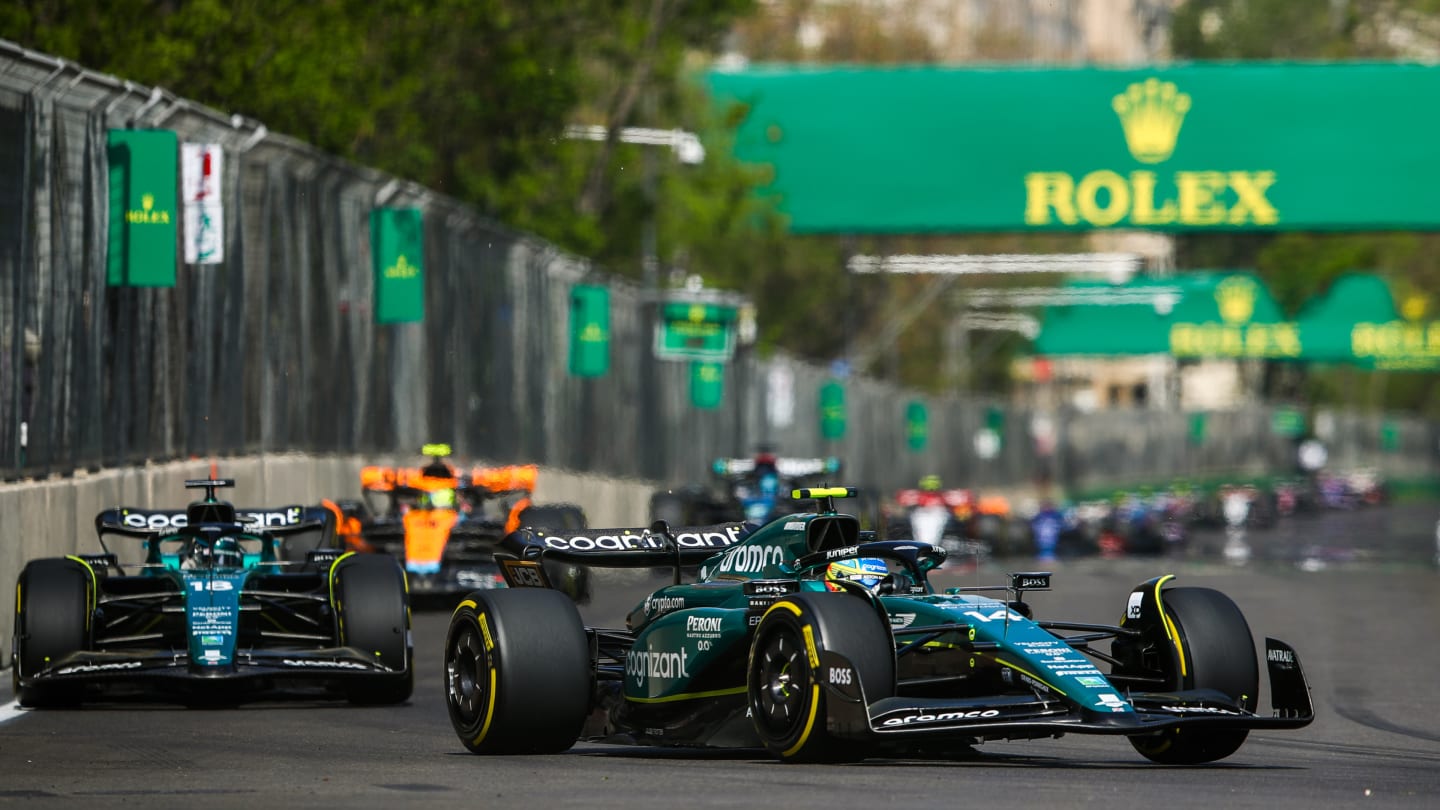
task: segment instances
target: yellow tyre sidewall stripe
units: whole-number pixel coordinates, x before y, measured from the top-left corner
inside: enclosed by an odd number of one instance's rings
[[[804,727],[795,743],[789,748],[780,753],[781,758],[788,758],[796,754],[806,744],[814,729],[820,701],[819,664],[818,652],[814,638],[814,632],[811,625],[803,620],[803,612],[799,605],[783,600],[775,603],[762,615],[761,624],[771,612],[782,608],[788,610],[801,620],[801,630],[805,641],[807,657],[812,669],[812,692],[809,713]]]
[[[498,674],[491,651],[496,647],[484,612],[479,611],[479,605],[473,600],[465,599],[457,607],[454,615],[458,615],[467,608],[474,614],[475,623],[480,629],[486,653],[486,663],[489,680],[489,687],[486,697],[485,718],[478,733],[471,741],[471,745],[480,745],[487,736],[493,721],[497,698]]]

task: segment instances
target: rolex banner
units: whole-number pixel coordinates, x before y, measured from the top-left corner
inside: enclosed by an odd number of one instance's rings
[[[107,149],[110,207],[107,266],[107,285],[116,286],[172,287],[176,284],[178,224],[177,193],[178,140],[175,132],[168,130],[109,130]]]
[[[424,311],[423,254],[423,218],[420,209],[379,208],[371,212],[371,246],[375,277],[375,322],[381,324],[423,321]]]
[[[1440,123],[1440,106],[1415,100],[1440,98],[1440,66],[1369,63],[1324,64],[1208,63],[1129,69],[767,68],[709,76],[716,97],[744,104],[748,113],[735,142],[739,158],[773,168],[771,187],[796,232],[875,232],[1077,230],[1137,228],[1171,231],[1242,230],[1408,230],[1440,227],[1440,153],[1433,146]]]
[[[1047,307],[1033,348],[1041,356],[1079,355],[1098,356],[1169,354],[1177,358],[1259,359],[1327,363],[1347,363],[1378,370],[1429,371],[1440,369],[1440,320],[1436,320],[1428,298],[1415,293],[1397,297],[1384,279],[1371,273],[1351,272],[1336,278],[1324,294],[1308,302],[1294,317],[1286,317],[1261,279],[1250,273],[1189,271],[1165,279],[1137,278],[1120,285],[1090,280],[1071,281],[1062,289],[1085,292],[1092,303]]]

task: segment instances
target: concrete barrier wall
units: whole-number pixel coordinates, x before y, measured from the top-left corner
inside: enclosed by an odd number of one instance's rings
[[[8,594],[26,562],[36,558],[102,552],[94,530],[94,517],[102,510],[119,506],[151,508],[182,508],[199,494],[182,487],[185,480],[210,476],[210,461],[193,461],[78,474],[72,477],[0,485],[0,587]],[[218,463],[219,477],[236,479],[236,488],[226,494],[240,508],[318,503],[323,498],[360,498],[359,471],[364,464],[393,462],[353,456],[314,457],[299,453],[225,459]],[[648,498],[655,485],[648,482],[619,480],[552,470],[540,471],[534,499],[539,503],[572,502],[584,509],[591,527],[639,527],[648,522]],[[0,599],[0,670],[11,665],[15,600],[8,596]],[[398,459],[392,463],[413,464],[413,459]]]

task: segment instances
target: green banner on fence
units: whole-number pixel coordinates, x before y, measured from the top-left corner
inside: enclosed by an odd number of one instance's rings
[[[107,266],[107,285],[115,286],[173,287],[176,282],[178,227],[178,138],[173,130],[109,130],[107,143],[110,213]]]
[[[375,276],[375,322],[380,324],[422,321],[424,316],[423,239],[424,234],[422,212],[418,209],[381,208],[372,210],[370,219],[372,257]]]
[[[581,377],[601,377],[609,372],[610,327],[609,290],[605,286],[587,285],[576,285],[571,292],[569,359],[570,375]]]
[[[1440,224],[1440,162],[1434,159],[1434,134],[1440,127],[1440,106],[1415,101],[1440,97],[1440,66],[1391,63],[1180,63],[1139,68],[847,68],[773,67],[709,75],[716,98],[744,103],[749,112],[737,136],[736,153],[741,159],[773,166],[773,190],[796,231],[849,233],[1062,230],[1141,228],[1168,231],[1244,230],[1433,229]]]
[[[719,407],[723,399],[723,388],[725,368],[723,363],[708,361],[691,361],[691,371],[690,392],[692,405],[701,409],[714,409]]]
[[[844,385],[837,381],[830,381],[821,387],[819,393],[819,411],[821,434],[825,440],[842,440],[845,434],[847,417]]]
[[[694,301],[670,301],[661,306],[656,327],[654,348],[656,357],[663,359],[686,359],[722,362],[728,360],[734,352],[738,311],[735,306]]]
[[[924,402],[917,400],[912,400],[906,406],[906,424],[907,444],[912,451],[919,452],[924,450],[928,442],[929,429],[928,422],[928,411]]]

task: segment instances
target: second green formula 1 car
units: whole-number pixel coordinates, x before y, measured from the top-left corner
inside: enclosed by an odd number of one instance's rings
[[[945,550],[906,541],[875,542],[853,516],[836,512],[833,499],[854,496],[853,488],[796,489],[793,498],[818,500],[818,510],[788,515],[757,529],[738,523],[698,528],[653,527],[551,535],[522,530],[507,536],[502,569],[512,589],[471,593],[453,614],[445,646],[447,704],[454,729],[463,745],[475,753],[560,752],[581,739],[649,745],[763,747],[783,761],[837,761],[876,755],[943,754],[988,741],[1090,734],[1124,737],[1143,757],[1164,764],[1209,763],[1237,752],[1251,729],[1295,729],[1311,723],[1314,712],[1296,651],[1281,641],[1266,638],[1263,657],[1270,688],[1269,712],[1257,711],[1262,669],[1247,622],[1234,602],[1214,589],[1171,587],[1173,576],[1156,577],[1116,600],[1124,618],[1118,626],[1036,619],[1023,594],[1051,587],[1049,572],[1016,573],[1000,586],[935,590],[927,577],[944,560]],[[611,566],[673,566],[677,583],[658,589],[636,606],[623,629],[584,627],[573,603],[546,586],[542,561],[553,558]],[[698,563],[698,580],[680,584],[679,572]]]

